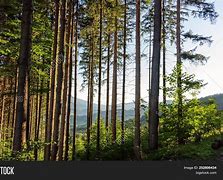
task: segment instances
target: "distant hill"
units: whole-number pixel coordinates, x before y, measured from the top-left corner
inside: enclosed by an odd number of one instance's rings
[[[205,102],[209,100],[210,99],[214,99],[217,105],[219,110],[223,110],[223,94],[215,94],[213,95],[212,95],[200,98],[201,101],[205,101]]]
[[[125,103],[125,110],[134,110],[135,106],[134,102],[128,102],[130,103]],[[117,104],[117,109],[121,109],[122,108],[122,104]]]
[[[81,99],[77,99],[77,116],[83,116],[87,114],[87,101]],[[71,112],[75,111],[74,110],[74,99],[72,96],[71,101]],[[93,111],[96,112],[97,112],[97,104],[93,104]],[[104,111],[105,111],[106,107],[105,105],[101,105],[101,110]]]
[[[81,126],[82,127],[86,127],[87,119],[87,115],[77,115],[77,127]],[[125,120],[126,120],[130,119],[134,117],[134,112],[135,114],[134,110],[125,110]],[[117,111],[117,116],[120,120],[121,118],[121,111],[119,108]],[[105,119],[106,113],[107,112],[103,111],[101,113],[102,118]],[[94,122],[97,118],[97,114],[96,111],[93,115],[93,120]],[[109,120],[110,118],[111,110],[110,112],[109,110]],[[72,120],[71,121],[71,127],[73,124]],[[72,119],[73,119],[73,115],[72,113],[71,118]]]
[[[79,127],[86,128],[87,118],[87,101],[81,99],[77,99],[77,127]],[[210,99],[214,99],[218,106],[219,111],[220,110],[223,110],[223,94],[216,94],[212,95],[200,98],[201,101],[207,101]],[[133,119],[134,117],[134,102],[130,102],[125,104],[125,120]],[[95,121],[97,117],[97,104],[93,104],[93,110],[94,108],[93,116],[93,120]],[[106,107],[106,106],[102,104],[101,107],[101,115],[104,120],[106,115],[105,113]],[[121,104],[117,104],[117,115],[120,120],[121,118]],[[71,128],[73,125],[73,113],[71,113]],[[145,118],[143,115],[144,112],[140,113],[142,114],[141,121],[145,122]],[[72,96],[72,106],[71,104],[72,109],[71,112],[73,112],[73,105],[74,99]],[[171,102],[172,101],[168,100],[168,104],[171,104]],[[109,110],[109,119],[110,117],[111,112]],[[109,108],[110,108],[111,111],[111,105]]]
[[[77,126],[86,126],[87,114],[87,101],[81,99],[77,99]],[[129,119],[133,117],[134,117],[134,104],[133,102],[131,103],[126,103],[125,106],[125,119]],[[73,124],[72,120],[73,120],[74,103],[74,99],[72,96],[71,101],[71,127]],[[101,107],[101,115],[103,119],[105,119],[106,113],[106,106],[102,104]],[[93,106],[93,119],[94,121],[97,117],[97,104],[94,103]],[[117,104],[117,116],[120,117],[121,117],[121,104]],[[111,111],[111,106],[109,108]],[[110,112],[109,110],[109,114],[110,116]]]

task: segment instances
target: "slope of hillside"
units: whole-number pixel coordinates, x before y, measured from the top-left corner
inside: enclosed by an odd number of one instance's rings
[[[81,99],[77,99],[77,116],[82,116],[86,115],[87,111],[87,101]],[[74,108],[74,99],[72,96],[71,101],[71,112],[73,112]],[[93,108],[94,110],[92,111],[96,112],[97,110],[97,104],[93,104]],[[105,105],[101,105],[101,110],[104,111],[105,111],[106,107]]]
[[[87,117],[87,103],[86,101],[81,99],[77,99],[77,127],[80,127],[84,128],[86,127]],[[201,101],[207,101],[210,99],[214,99],[218,106],[219,111],[220,110],[223,110],[223,94],[216,94],[212,95],[200,98]],[[134,118],[134,103],[132,102],[130,103],[126,103],[125,108],[125,120],[127,121],[130,119]],[[97,104],[94,104],[93,120],[95,121],[97,117]],[[118,104],[117,107],[117,115],[120,120],[121,117],[121,104]],[[105,113],[106,107],[105,105],[101,105],[102,110],[101,113],[102,118],[105,119]],[[73,125],[73,113],[71,115],[71,128]],[[141,119],[144,123],[145,119],[142,111],[142,115]],[[72,98],[72,103],[71,108],[72,106],[72,111],[70,112],[73,112],[73,97]],[[168,101],[168,103],[171,103],[171,101]],[[110,109],[111,111],[111,106]]]
[[[221,110],[223,110],[223,94],[215,94],[213,95],[212,95],[200,98],[201,101],[205,101],[205,102],[209,100],[210,99],[214,99],[217,105],[218,105],[218,109]]]

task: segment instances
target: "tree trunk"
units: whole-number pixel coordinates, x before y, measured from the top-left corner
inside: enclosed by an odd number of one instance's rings
[[[117,105],[117,63],[118,49],[118,33],[117,35],[118,27],[118,22],[117,15],[115,15],[115,24],[114,41],[114,53],[113,70],[113,74],[112,91],[112,107],[111,114],[112,132],[112,141],[114,145],[116,142],[116,119],[117,111],[116,113]],[[116,0],[116,8],[118,5],[118,1]]]
[[[31,99],[31,103],[30,101],[31,105],[30,110],[30,122],[29,126],[30,140],[32,140],[33,139],[32,134],[33,130],[32,132],[33,122],[33,116],[34,112],[33,114],[35,107],[34,95]]]
[[[177,114],[178,114],[177,132],[178,144],[184,144],[184,140],[182,136],[181,135],[180,129],[180,125],[182,121],[183,116],[182,113],[182,80],[182,69],[181,52],[181,36],[180,38],[181,32],[180,21],[181,17],[180,13],[181,9],[181,1],[179,0],[177,0],[177,19],[176,34],[176,38],[177,58],[177,87],[178,105],[178,110]]]
[[[56,0],[54,1],[55,5],[55,16],[54,33],[54,37],[53,54],[53,58],[51,64],[51,70],[50,81],[51,79],[50,86],[50,94],[49,109],[49,113],[48,121],[46,127],[46,136],[45,143],[46,143],[44,151],[44,160],[50,160],[51,141],[52,131],[52,126],[54,107],[54,103],[55,85],[55,77],[56,67],[57,61],[56,63],[57,55],[58,31],[58,27],[59,21],[58,23],[59,17],[59,0]]]
[[[40,129],[41,115],[43,96],[43,91],[42,93],[43,89],[43,79],[41,79],[40,90],[39,100],[38,111],[38,120],[36,125],[37,125],[35,133],[35,140],[34,138],[35,143],[38,143],[39,141],[39,136],[40,132],[39,134]],[[38,158],[38,148],[37,146],[34,150],[34,156],[36,162]]]
[[[48,128],[47,126],[49,121],[49,104],[50,96],[50,92],[48,91],[46,95],[46,104],[45,119],[45,133],[44,137],[45,139],[45,143],[46,143],[47,134]],[[47,89],[50,89],[50,82],[47,78]],[[44,161],[45,159],[45,150],[46,146],[45,144],[44,152]],[[46,159],[47,161],[47,158]]]
[[[35,118],[34,133],[34,141],[36,141],[37,132],[38,126],[38,118],[39,112],[38,114],[39,108],[39,92],[38,94],[39,88],[39,82],[37,82],[36,91],[37,91],[36,98],[36,102],[35,107],[36,105],[35,109],[36,108],[35,114]],[[34,147],[34,157],[36,161],[37,157],[35,156],[37,156],[37,152],[35,151],[37,151],[37,147]]]
[[[1,97],[2,101],[1,110],[0,129],[0,141],[3,139],[4,135],[4,131],[3,126],[5,122],[4,121],[5,104],[6,98],[4,97],[6,97],[5,93],[6,89],[6,77],[4,77],[3,82],[2,93]]]
[[[10,120],[12,119],[11,117],[13,102],[13,97],[12,99],[13,91],[13,79],[14,78],[10,77],[10,83],[9,81],[10,85],[10,93],[8,97],[9,99],[8,112],[7,117],[6,132],[6,136],[5,134],[6,140],[9,138],[10,130],[11,126],[10,128]]]
[[[154,150],[158,148],[158,127],[159,119],[158,115],[159,109],[158,107],[159,103],[159,87],[160,67],[160,59],[161,39],[161,0],[157,0],[156,2],[155,0],[155,10],[154,19],[153,48],[152,67],[151,91],[149,105],[150,103],[149,114],[149,149]]]
[[[137,0],[136,3],[136,67],[135,86],[135,135],[134,149],[135,151],[136,157],[139,161],[141,159],[140,148],[140,67],[141,63],[140,56],[141,56],[140,51],[140,0]]]
[[[69,145],[69,141],[70,133],[69,135],[70,125],[70,120],[71,104],[71,98],[72,82],[72,69],[73,57],[72,59],[73,51],[73,47],[72,47],[74,43],[73,41],[74,37],[73,35],[74,29],[74,1],[72,1],[71,16],[72,17],[71,22],[71,45],[69,53],[70,53],[69,62],[69,82],[68,93],[67,112],[66,121],[67,119],[66,126],[65,143],[65,151],[64,160],[68,160]]]
[[[91,130],[93,123],[93,110],[94,106],[93,102],[94,96],[94,82],[93,84],[94,78],[94,74],[93,70],[94,72],[93,68],[95,67],[90,67],[92,68],[91,71],[91,75],[90,90],[91,90],[90,95],[90,113],[89,111],[90,115],[90,130]],[[91,66],[93,66],[93,60],[92,61],[91,65],[92,64]]]
[[[44,160],[50,160],[51,141],[52,130],[52,126],[54,107],[54,103],[55,85],[55,74],[57,54],[57,50],[58,32],[58,27],[59,21],[58,23],[59,15],[59,0],[56,0],[54,1],[55,5],[55,16],[54,33],[54,38],[53,53],[53,57],[51,65],[51,71],[50,80],[51,78],[50,87],[50,93],[49,110],[49,116],[47,126],[46,128],[47,134],[45,142],[46,143],[45,148],[44,156]]]
[[[163,43],[163,55],[162,53],[163,57],[163,104],[166,105],[166,31],[165,24],[166,26],[165,19],[165,0],[163,0],[163,6],[162,4],[163,8],[162,6],[163,10],[162,24],[163,28],[162,26],[162,31],[163,39],[162,37]]]
[[[123,46],[123,76],[122,93],[122,109],[121,126],[121,144],[123,145],[125,140],[124,137],[124,129],[125,113],[125,83],[126,79],[125,81],[126,67],[126,44],[127,32],[126,34],[127,28],[127,4],[126,0],[125,0],[124,9],[124,24],[123,35],[124,33],[123,41],[124,45]]]
[[[101,73],[102,64],[101,66],[102,62],[102,0],[100,0],[100,23],[99,21],[100,25],[99,46],[99,71],[98,88],[98,105],[97,122],[97,139],[96,150],[97,154],[99,153],[100,149],[100,127],[101,121],[100,123],[101,115],[101,75],[102,71]]]
[[[106,85],[107,83],[107,88],[106,93],[107,91],[106,98],[106,129],[107,135],[108,137],[108,133],[109,119],[109,90],[110,84],[109,86],[110,80],[109,82],[110,78],[110,36],[111,36],[109,31],[108,38],[108,45],[107,49],[108,47],[107,54],[107,80]]]
[[[93,37],[92,35],[91,45],[91,49],[92,47],[91,52],[92,52],[91,56],[89,60],[89,79],[88,77],[89,95],[88,99],[89,101],[88,108],[88,112],[87,129],[87,144],[86,157],[88,161],[90,154],[89,148],[90,144],[90,132],[92,125],[92,117],[93,113],[92,115],[93,107],[93,92],[94,94],[93,85],[93,67],[94,51],[94,42]]]
[[[32,40],[31,36],[32,32],[32,15],[33,11],[32,0],[29,1],[23,0],[22,15],[21,36],[20,56],[19,67],[18,84],[17,105],[16,119],[13,143],[13,153],[15,153],[22,150],[22,140],[26,138],[22,137],[26,134],[24,133],[25,129],[23,128],[26,123],[27,117],[27,111],[25,108],[29,107],[26,104],[25,98],[28,92],[26,91],[27,83],[27,79],[29,68],[30,59],[31,55],[31,44]]]
[[[65,26],[65,21],[66,4],[66,0],[62,0],[61,10],[60,17],[60,36],[59,41],[60,39],[59,46],[58,58],[57,69],[57,79],[56,96],[54,112],[54,121],[53,140],[52,151],[52,155],[51,159],[54,160],[56,160],[58,148],[58,140],[59,128],[59,124],[61,112],[61,93],[62,89],[63,73],[64,54],[64,44]]]
[[[30,149],[29,139],[30,137],[29,131],[30,117],[30,92],[29,88],[30,80],[29,76],[30,76],[29,74],[30,70],[28,70],[28,74],[26,78],[26,88],[25,92],[26,90],[25,101],[24,99],[25,103],[25,107],[24,105],[25,109],[26,119],[26,123],[23,124],[24,133],[23,138],[24,136],[24,141],[23,139],[24,145],[26,142],[27,148],[28,149]]]
[[[149,101],[147,102],[150,102],[150,98],[151,88],[151,70],[152,56],[152,23],[151,25],[152,21],[150,18],[150,24],[149,29],[150,27],[149,34],[149,68],[148,66],[149,70],[149,73],[148,71],[149,75],[149,80],[148,84],[149,83],[148,95],[149,99],[148,97]],[[148,108],[150,108],[149,105],[148,103]]]
[[[64,78],[63,95],[63,100],[62,105],[63,103],[62,110],[61,122],[60,131],[59,149],[58,156],[58,160],[63,160],[63,156],[64,138],[64,134],[66,118],[67,103],[68,85],[68,79],[69,63],[70,47],[71,23],[71,15],[72,1],[70,0],[68,4],[68,23],[67,27],[66,42],[66,54],[65,71]]]
[[[95,52],[94,45],[94,38],[95,38],[93,34],[92,36],[92,48],[91,52],[92,52],[91,56],[90,69],[90,91],[91,89],[90,94],[90,129],[92,128],[93,114],[93,107],[94,91],[94,50]]]
[[[15,70],[16,73],[14,85],[14,91],[13,104],[12,121],[11,128],[12,126],[11,134],[11,138],[13,138],[14,132],[14,127],[16,115],[15,112],[16,114],[16,109],[17,99],[16,101],[17,97],[16,99],[17,89],[17,80],[18,76],[17,78],[18,75],[17,70],[17,66]]]
[[[76,123],[77,119],[76,121],[77,116],[76,112],[77,102],[77,71],[78,55],[78,13],[79,7],[78,0],[76,0],[76,10],[75,14],[76,16],[75,23],[76,21],[75,28],[75,51],[74,68],[74,77],[75,75],[74,80],[74,116],[73,125],[74,123],[73,128],[73,139],[72,156],[72,160],[75,160],[76,158]]]
[[[90,137],[90,91],[91,93],[90,87],[91,89],[90,84],[90,79],[91,75],[90,77],[91,72],[90,74],[91,69],[90,64],[91,61],[89,57],[89,65],[88,69],[89,67],[88,82],[88,90],[87,105],[87,140],[86,155],[86,159],[89,160],[90,150],[89,152]]]
[[[1,98],[0,98],[0,104],[1,104],[0,106],[0,112],[2,111],[2,103],[3,103],[2,98],[4,93],[4,89],[3,86],[4,86],[4,80],[2,84],[2,78],[0,77],[0,96]],[[0,113],[0,125],[2,120],[1,113]],[[3,84],[3,85],[2,85]],[[1,134],[1,133],[0,134]]]

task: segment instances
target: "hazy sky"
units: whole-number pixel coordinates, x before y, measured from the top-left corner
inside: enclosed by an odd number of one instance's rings
[[[197,79],[203,79],[205,83],[206,82],[208,83],[201,91],[199,97],[204,96],[211,95],[217,93],[223,93],[223,69],[222,71],[223,63],[222,53],[223,51],[223,32],[222,34],[223,26],[223,1],[221,0],[215,0],[215,4],[216,10],[219,14],[219,16],[216,23],[214,24],[210,24],[210,23],[199,20],[194,20],[190,22],[187,23],[187,27],[192,29],[200,34],[203,34],[208,36],[212,36],[213,42],[211,46],[212,47],[205,46],[201,48],[199,48],[199,52],[200,52],[210,57],[209,61],[203,66],[196,66],[188,65],[187,68],[190,72],[196,74]]]
[[[210,2],[215,2],[216,11],[218,12],[219,16],[215,24],[211,24],[209,21],[205,21],[200,19],[191,19],[185,23],[185,31],[190,30],[190,29],[196,34],[200,34],[206,36],[212,36],[213,43],[209,48],[208,44],[198,48],[198,52],[210,57],[210,58],[206,64],[202,66],[200,65],[196,66],[189,63],[184,63],[184,68],[187,72],[192,73],[196,75],[196,79],[200,79],[204,80],[204,83],[208,83],[205,87],[201,89],[201,93],[197,97],[201,97],[218,93],[223,93],[223,44],[223,0],[210,0]],[[126,98],[126,102],[130,102],[134,101],[134,93],[135,95],[134,82],[135,74],[134,65],[130,65],[127,67]],[[147,100],[148,98],[148,91],[147,93],[148,85],[148,59],[144,58],[143,57],[141,65],[141,97]],[[167,73],[171,73],[172,69],[176,62],[176,58],[173,54],[175,53],[175,47],[169,47],[169,51],[167,53],[167,63],[166,67],[167,69]],[[78,91],[78,98],[86,100],[87,98],[87,89],[81,92],[79,91],[80,89],[81,78],[79,76],[78,81],[79,86]],[[121,72],[118,78],[118,103],[122,102],[121,101],[121,89],[122,77]],[[105,104],[106,100],[106,92],[105,85],[102,89],[102,104]],[[185,50],[189,50],[196,46],[196,44],[188,43],[185,46]],[[129,44],[128,48],[130,51],[134,50],[134,39],[133,43]],[[148,52],[148,48],[147,48],[142,45],[141,52],[146,53]],[[97,102],[97,96],[95,96],[93,101]],[[131,56],[132,60],[134,61],[135,56]],[[162,97],[162,93],[160,91],[160,97]],[[111,96],[111,87],[110,89],[110,98]],[[141,40],[143,43],[143,38]],[[110,81],[112,80],[110,76]],[[110,87],[112,85],[110,82]]]

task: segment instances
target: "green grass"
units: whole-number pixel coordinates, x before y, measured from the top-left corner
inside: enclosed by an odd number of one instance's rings
[[[184,145],[178,145],[175,143],[164,139],[160,142],[160,146],[158,150],[152,151],[148,150],[148,142],[146,138],[142,138],[142,156],[143,160],[203,160],[214,160],[220,158],[220,155],[223,151],[223,147],[222,147],[216,151],[211,148],[211,144],[217,139],[222,138],[218,135],[210,136],[203,139],[200,143],[190,142]],[[135,155],[133,149],[133,141],[132,137],[127,138],[123,147],[119,144],[114,145],[110,144],[104,145],[100,152],[99,160],[135,160]],[[30,151],[24,151],[20,154],[16,158],[12,157],[11,153],[10,142],[2,142],[0,145],[1,152],[0,153],[0,160],[15,160],[28,161],[34,159],[33,153],[33,149]],[[85,150],[84,141],[78,138],[76,143],[77,147],[77,160],[86,160],[86,154]],[[96,151],[94,146],[90,146],[90,160],[95,160],[95,153]],[[39,150],[38,159],[43,161],[43,145],[40,145]],[[69,155],[71,159],[71,152],[72,148],[70,147]]]
[[[214,141],[214,140],[218,138],[218,136],[212,136],[205,139],[199,143],[190,143],[183,145],[170,146],[161,148],[159,150],[151,152],[149,152],[145,159],[150,160],[197,160],[210,160],[217,159],[220,153],[223,152],[223,148],[221,148],[218,150],[217,151],[212,149],[211,146],[211,145]]]

